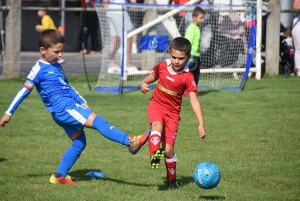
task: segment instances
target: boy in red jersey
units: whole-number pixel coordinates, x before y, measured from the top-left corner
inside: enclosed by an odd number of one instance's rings
[[[170,58],[165,61],[160,63],[153,68],[153,72],[142,80],[140,87],[142,93],[146,94],[151,89],[147,86],[153,82],[158,81],[148,105],[148,119],[151,126],[151,133],[148,139],[150,154],[150,160],[152,168],[157,168],[163,155],[165,158],[165,164],[167,172],[166,180],[169,188],[172,189],[177,189],[179,187],[176,181],[176,164],[177,158],[174,150],[174,146],[179,123],[182,99],[185,89],[189,94],[190,98],[190,102],[199,124],[198,130],[201,138],[205,138],[206,134],[201,106],[196,94],[197,88],[193,75],[186,64],[190,58],[191,44],[188,39],[182,37],[178,37],[171,41],[169,48]],[[162,143],[162,149],[160,146]]]

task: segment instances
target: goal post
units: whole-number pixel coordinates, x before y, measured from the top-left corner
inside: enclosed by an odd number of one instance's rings
[[[193,0],[184,5],[179,6],[173,5],[141,4],[114,4],[107,8],[107,4],[94,4],[98,15],[101,29],[103,53],[98,82],[94,88],[95,91],[102,91],[120,94],[125,90],[139,90],[139,84],[144,77],[152,72],[153,66],[169,58],[168,49],[168,45],[171,40],[178,35],[180,27],[186,29],[188,25],[192,22],[192,10],[197,6],[201,6],[206,12],[204,23],[201,26],[202,40],[201,38],[200,74],[199,89],[207,89],[242,90],[244,84],[249,72],[256,73],[260,71],[252,65],[252,60],[254,52],[256,32],[256,28],[253,24],[249,26],[246,20],[254,21],[254,7],[246,6],[220,5],[201,5],[193,4],[198,0]],[[122,29],[122,34],[114,38],[112,21],[118,17],[118,22]],[[135,44],[137,47],[138,52],[132,52]],[[114,55],[111,54],[112,49],[116,50]],[[136,67],[136,70],[131,70],[130,66]],[[113,71],[112,64],[116,67],[116,71]],[[185,15],[178,15],[179,11]],[[133,29],[128,29],[131,25]],[[150,86],[155,87],[155,83]]]

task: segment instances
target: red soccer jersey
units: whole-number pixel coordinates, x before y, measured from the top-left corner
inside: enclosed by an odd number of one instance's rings
[[[155,66],[153,69],[155,73],[158,77],[158,82],[153,93],[151,100],[155,101],[168,111],[173,112],[179,113],[181,109],[182,97],[186,89],[187,92],[196,91],[197,87],[195,83],[194,78],[191,72],[189,72],[189,69],[186,65],[182,72],[176,73],[171,73],[168,67],[172,62],[168,59],[164,62],[162,62]]]

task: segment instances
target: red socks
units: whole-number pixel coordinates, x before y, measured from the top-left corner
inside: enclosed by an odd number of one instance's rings
[[[170,159],[166,159],[165,157],[165,164],[167,172],[166,180],[170,181],[175,180],[176,180],[176,164],[177,158],[175,153],[175,156],[172,158]]]
[[[160,148],[161,138],[161,133],[160,133],[156,131],[151,131],[151,133],[148,139],[148,143],[149,149],[150,159],[152,155],[156,150],[158,150]]]

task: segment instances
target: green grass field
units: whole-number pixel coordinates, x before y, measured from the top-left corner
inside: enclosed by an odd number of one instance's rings
[[[55,171],[63,153],[70,146],[70,142],[61,128],[56,125],[41,101],[35,89],[20,106],[9,123],[4,129],[0,128],[0,201],[17,200],[102,200],[106,201],[115,200],[158,200],[162,201],[177,200],[235,200],[248,201],[300,200],[300,131],[300,79],[296,77],[274,76],[266,76],[260,81],[251,78],[247,83],[244,92],[220,91],[201,91],[201,100],[206,126],[207,136],[205,140],[201,140],[197,131],[198,125],[190,105],[188,98],[184,98],[182,107],[181,120],[175,150],[178,158],[177,167],[177,175],[180,189],[175,191],[168,191],[164,182],[166,171],[163,163],[159,169],[151,169],[150,165],[147,145],[135,156],[131,155],[125,147],[106,139],[93,130],[86,128],[87,142],[87,147],[69,173],[79,184],[75,186],[59,185],[52,185],[48,183],[50,175]],[[129,92],[119,95],[89,91],[84,76],[69,77],[69,81],[88,102],[92,109],[120,129],[132,135],[139,135],[149,127],[147,119],[147,103],[151,94],[143,95],[140,91]],[[202,190],[193,182],[192,175],[196,165],[204,161],[210,161],[218,165],[221,171],[222,177],[218,187],[210,190]],[[1,116],[25,80],[23,78],[14,80],[0,80],[0,106]],[[86,177],[85,174],[93,170],[101,171],[109,177],[105,180]],[[92,86],[96,84],[97,76],[91,76]]]

